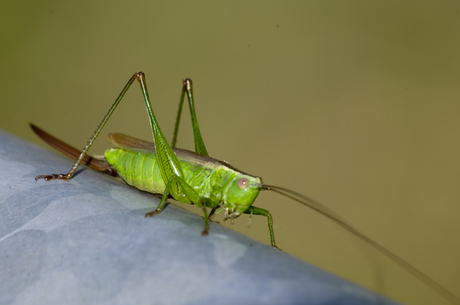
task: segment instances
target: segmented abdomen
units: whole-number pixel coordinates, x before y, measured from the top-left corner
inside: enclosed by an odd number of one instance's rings
[[[128,151],[122,149],[113,148],[104,152],[108,163],[116,169],[120,177],[127,183],[141,190],[153,193],[163,193],[165,189],[165,184],[162,178],[156,155],[152,154]]]

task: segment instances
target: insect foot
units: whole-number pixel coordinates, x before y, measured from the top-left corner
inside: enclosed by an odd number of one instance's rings
[[[160,211],[156,210],[153,211],[145,214],[145,217],[153,217],[153,216],[158,214]]]
[[[279,250],[280,251],[284,251],[278,247],[279,246],[273,245],[272,246],[273,248]]]
[[[37,180],[42,178],[46,181],[55,180],[68,180],[67,174],[53,174],[49,175],[40,175],[35,177],[36,182]]]
[[[201,234],[203,236],[208,236],[209,234],[209,233],[208,229],[204,229]]]

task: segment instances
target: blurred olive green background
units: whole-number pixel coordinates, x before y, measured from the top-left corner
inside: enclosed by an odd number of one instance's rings
[[[171,139],[182,79],[193,78],[198,119],[210,155],[227,161],[246,172],[263,177],[265,183],[283,186],[303,193],[323,203],[371,237],[459,295],[460,272],[459,209],[460,192],[459,137],[460,117],[460,3],[456,1],[294,1],[129,1],[5,1],[1,9],[0,52],[0,128],[40,145],[44,145],[27,127],[32,122],[77,147],[82,148],[130,76],[137,71],[145,71],[155,113],[166,136]],[[279,247],[290,254],[408,304],[447,304],[441,298],[412,276],[355,237],[314,212],[276,194],[260,194],[255,205],[270,210],[274,218],[275,233]],[[152,137],[138,85],[130,90],[91,151],[100,155],[108,146],[104,135],[116,130],[148,140]],[[243,216],[231,227],[266,243],[270,241],[265,218],[254,217],[251,228],[246,228],[247,217]],[[194,149],[187,108],[179,137],[179,147]],[[68,168],[50,168],[50,172],[66,172]]]

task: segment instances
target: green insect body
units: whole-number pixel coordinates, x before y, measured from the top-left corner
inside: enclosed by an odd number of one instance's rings
[[[230,167],[222,162],[210,157],[198,155],[186,150],[174,149],[182,169],[185,182],[195,190],[207,207],[215,209],[223,207],[227,218],[234,218],[245,212],[252,204],[260,192],[262,182],[260,178],[248,175]],[[105,157],[109,165],[115,168],[119,176],[128,184],[141,190],[162,195],[165,191],[166,184],[162,178],[160,168],[154,146],[148,149],[130,147],[130,149],[118,148],[110,149],[105,152]],[[172,196],[181,203],[190,204],[191,200],[181,191]],[[113,144],[117,145],[113,138],[117,137],[128,138],[128,136],[119,134],[110,134],[109,139]],[[150,143],[135,139],[137,143],[143,143],[147,148]]]
[[[47,181],[56,179],[67,180],[72,178],[78,167],[82,163],[96,170],[120,177],[128,184],[141,190],[163,195],[157,209],[144,215],[149,218],[161,212],[169,195],[183,203],[196,205],[202,209],[204,224],[202,235],[207,235],[209,228],[209,217],[216,212],[225,211],[225,219],[234,219],[243,213],[267,217],[271,246],[276,247],[271,214],[266,210],[252,205],[261,190],[269,190],[280,194],[298,202],[320,213],[375,248],[437,292],[453,304],[459,304],[460,300],[452,293],[400,257],[366,236],[321,204],[305,196],[283,188],[263,184],[261,178],[249,175],[236,169],[225,162],[209,157],[200,132],[195,112],[191,79],[184,80],[172,143],[168,144],[159,126],[151,107],[144,74],[140,71],[132,76],[85,147],[81,152],[57,139],[32,124],[32,129],[44,140],[53,147],[76,160],[75,164],[67,174],[38,175],[35,179],[43,178]],[[152,130],[154,142],[152,143],[136,139],[132,137],[117,133],[109,134],[109,141],[117,147],[105,151],[105,158],[89,157],[86,153],[132,84],[135,80],[139,81]],[[185,94],[189,103],[195,143],[195,152],[176,148],[179,125]],[[208,216],[207,208],[212,208]]]

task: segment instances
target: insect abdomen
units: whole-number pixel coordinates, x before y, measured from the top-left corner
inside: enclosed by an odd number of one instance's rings
[[[113,148],[105,152],[105,156],[109,164],[114,167],[121,178],[128,184],[141,190],[153,193],[163,193],[165,189],[165,184],[163,181],[157,159],[155,154],[151,154],[129,151],[123,149]]]

